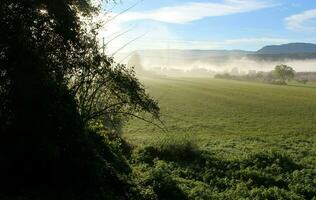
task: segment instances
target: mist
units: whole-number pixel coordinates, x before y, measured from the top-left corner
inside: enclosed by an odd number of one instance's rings
[[[223,50],[219,51],[205,51],[193,50],[195,51],[187,50],[188,51],[176,50],[167,51],[159,50],[149,50],[145,51],[139,51],[133,55],[137,54],[139,58],[139,64],[143,70],[156,75],[175,76],[198,76],[207,77],[222,73],[229,73],[233,75],[244,75],[256,71],[267,72],[273,70],[276,65],[285,64],[290,66],[297,72],[316,72],[316,58],[308,59],[293,59],[289,57],[287,58],[275,56],[271,57],[263,56],[258,57],[258,56],[246,51],[247,55],[242,55],[246,52],[236,51],[227,51]],[[126,59],[127,64],[130,59]]]

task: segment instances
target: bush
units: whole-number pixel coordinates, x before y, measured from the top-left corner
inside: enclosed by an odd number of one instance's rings
[[[164,161],[155,160],[152,167],[148,168],[143,166],[135,168],[134,177],[135,183],[139,186],[143,188],[147,188],[146,193],[147,198],[161,200],[159,199],[168,200],[183,200],[187,199],[182,190],[178,186],[178,185],[174,175],[173,177],[172,166]],[[152,195],[148,196],[148,193]],[[141,199],[147,199],[142,197]],[[148,192],[148,187],[150,189]]]
[[[305,169],[303,170],[297,170],[292,173],[291,178],[292,181],[290,182],[289,187],[291,190],[292,191],[303,196],[304,196],[305,199],[312,199],[316,197],[316,170]]]
[[[185,134],[177,135],[173,135],[167,134],[154,137],[151,143],[137,150],[138,152],[135,154],[138,161],[149,162],[153,161],[156,158],[172,161],[189,161],[194,159],[198,154],[199,156],[199,151],[196,143],[192,135]]]
[[[292,158],[288,155],[287,154],[276,151],[266,151],[262,152],[249,154],[246,159],[241,162],[243,168],[250,167],[254,169],[262,169],[268,172],[277,174],[284,173],[290,173],[296,170],[301,168],[302,167],[295,162],[294,163],[293,158]]]

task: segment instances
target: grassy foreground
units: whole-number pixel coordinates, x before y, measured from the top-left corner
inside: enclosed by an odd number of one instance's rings
[[[143,79],[148,91],[159,101],[162,111],[162,118],[168,130],[166,134],[159,129],[137,120],[130,121],[124,128],[124,137],[138,148],[133,159],[135,175],[140,184],[148,188],[147,194],[152,198],[165,199],[316,199],[316,88],[312,85],[297,85],[281,86],[264,84],[212,79]],[[159,186],[155,185],[159,181]]]
[[[166,125],[168,134],[176,135],[183,134],[188,134],[193,136],[204,149],[217,149],[221,152],[236,153],[248,152],[250,150],[273,148],[279,148],[285,151],[293,151],[296,155],[302,151],[309,151],[309,153],[316,153],[316,87],[295,85],[283,86],[223,80],[207,79],[145,79],[145,84],[148,88],[149,92],[159,101],[162,111],[162,118]],[[137,145],[148,142],[164,132],[159,129],[137,120],[133,120],[124,128],[125,136],[128,140]]]

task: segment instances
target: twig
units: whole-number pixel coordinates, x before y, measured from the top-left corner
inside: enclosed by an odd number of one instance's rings
[[[140,3],[144,1],[145,0],[141,0],[137,2],[131,6],[124,10],[119,13],[107,21],[106,21],[104,25],[105,25],[114,20],[121,15],[125,13],[135,7]]]
[[[141,38],[147,34],[148,33],[144,33],[144,34],[137,37],[129,41],[129,42],[125,44],[114,52],[111,56],[113,57],[114,56],[120,51],[130,44]]]

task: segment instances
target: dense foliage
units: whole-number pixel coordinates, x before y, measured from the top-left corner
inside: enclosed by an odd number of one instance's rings
[[[289,81],[293,79],[295,75],[295,72],[293,68],[289,66],[285,65],[277,65],[272,73],[273,73],[278,80],[281,84],[285,84]]]
[[[59,0],[55,1],[45,0],[2,0],[0,6],[0,164],[0,173],[1,181],[0,198],[35,199],[127,199],[130,186],[126,177],[130,172],[130,168],[120,150],[111,147],[113,142],[120,139],[112,132],[117,132],[124,119],[129,116],[141,117],[137,113],[148,112],[154,117],[158,117],[159,109],[156,102],[147,95],[143,87],[135,77],[132,71],[127,70],[124,66],[115,64],[113,60],[100,52],[96,36],[99,25],[90,23],[88,18],[98,13],[98,7],[94,6],[87,0]]]

